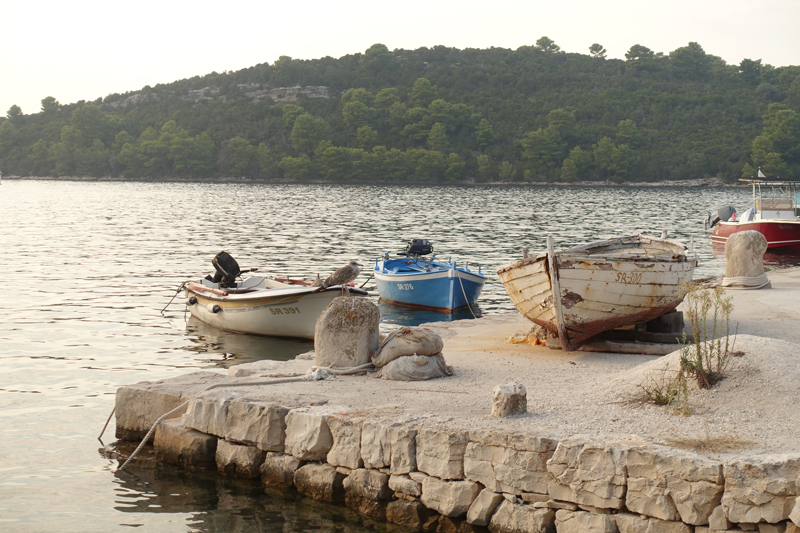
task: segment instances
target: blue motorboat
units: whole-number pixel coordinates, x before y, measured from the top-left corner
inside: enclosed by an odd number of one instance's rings
[[[486,276],[482,274],[479,265],[477,271],[470,270],[468,263],[458,267],[454,261],[441,262],[435,260],[432,244],[427,240],[413,239],[407,245],[402,257],[391,259],[387,251],[382,259],[376,258],[374,274],[378,291],[382,300],[394,303],[427,308],[446,313],[452,313],[454,309],[473,306],[477,300],[486,281]]]

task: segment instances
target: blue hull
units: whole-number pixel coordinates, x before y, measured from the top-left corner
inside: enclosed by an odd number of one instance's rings
[[[486,279],[483,274],[460,267],[456,268],[452,263],[443,263],[404,258],[376,261],[374,275],[379,294],[382,299],[391,302],[434,309],[438,311],[450,313],[454,310],[473,304],[477,301]]]

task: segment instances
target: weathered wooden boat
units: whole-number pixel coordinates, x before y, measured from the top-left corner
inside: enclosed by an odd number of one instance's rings
[[[712,243],[724,244],[731,235],[741,231],[754,230],[763,234],[767,241],[767,249],[794,252],[800,251],[800,208],[798,204],[798,186],[800,180],[782,179],[768,179],[759,171],[759,178],[744,178],[740,180],[751,184],[753,191],[752,206],[739,216],[733,206],[722,206],[714,217],[710,212],[706,224],[707,229],[713,228]]]
[[[239,271],[238,264],[228,255],[218,254],[213,263],[217,271],[216,275],[184,283],[186,302],[192,316],[210,325],[226,331],[262,335],[314,339],[316,320],[322,311],[337,297],[342,295],[341,284],[322,289],[306,281],[289,279],[275,279],[264,276],[251,276],[237,283],[236,278],[245,271]],[[367,291],[349,286],[349,294],[353,296],[368,296]]]
[[[691,281],[697,262],[697,255],[678,243],[641,234],[631,236],[598,241],[557,252],[553,248],[552,237],[548,237],[548,251],[535,257],[524,258],[501,268],[497,272],[515,306],[526,318],[558,335],[561,346],[565,351],[573,350],[605,331],[633,324],[644,323],[675,309],[683,299],[683,285]]]
[[[382,300],[387,302],[429,309],[445,313],[453,313],[454,310],[475,304],[486,281],[486,276],[482,274],[479,266],[477,271],[470,270],[468,262],[461,268],[453,261],[435,261],[435,255],[424,257],[433,253],[433,246],[428,240],[413,239],[406,247],[403,257],[391,259],[387,252],[382,260],[376,259],[373,273],[378,291]]]

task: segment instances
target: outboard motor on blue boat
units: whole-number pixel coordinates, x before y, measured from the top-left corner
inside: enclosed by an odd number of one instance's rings
[[[705,222],[705,230],[712,229],[719,221],[727,221],[737,212],[735,207],[729,205],[718,208],[716,216],[712,216],[712,214],[709,210],[707,219]]]
[[[422,239],[412,239],[407,244],[404,253],[408,256],[422,256],[431,254],[434,249],[432,244],[430,241]]]

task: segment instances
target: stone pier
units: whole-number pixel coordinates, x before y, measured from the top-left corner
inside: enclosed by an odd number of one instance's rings
[[[119,387],[117,395],[117,437],[130,440],[140,439],[162,413],[189,399],[186,409],[160,425],[153,442],[158,460],[195,469],[217,469],[221,475],[257,478],[322,501],[348,506],[362,513],[419,531],[518,533],[562,532],[677,533],[724,531],[800,532],[800,454],[758,455],[719,461],[683,450],[653,444],[634,436],[591,437],[583,435],[559,437],[553,433],[476,428],[408,414],[399,409],[366,409],[324,402],[279,401],[264,394],[263,387],[224,387],[198,393],[209,384],[242,383],[248,380],[206,372],[173,379]]]

